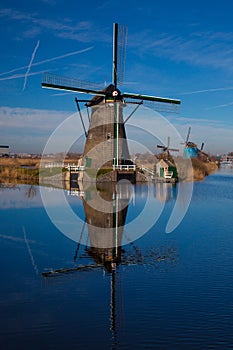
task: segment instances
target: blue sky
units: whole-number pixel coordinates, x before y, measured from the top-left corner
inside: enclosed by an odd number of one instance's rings
[[[181,99],[180,114],[166,116],[184,138],[190,125],[192,127],[190,139],[198,144],[205,140],[205,150],[211,153],[225,153],[233,150],[233,27],[232,23],[233,3],[227,0],[218,1],[198,0],[194,2],[169,0],[165,1],[109,1],[89,0],[88,2],[78,1],[47,0],[21,1],[2,0],[0,6],[1,40],[0,63],[0,144],[9,144],[12,152],[41,152],[51,132],[69,115],[76,112],[73,93],[62,93],[41,88],[42,73],[48,71],[59,74],[100,83],[104,86],[104,81],[111,82],[112,58],[112,32],[113,22],[127,25],[128,31],[125,72],[123,91],[134,92]]]

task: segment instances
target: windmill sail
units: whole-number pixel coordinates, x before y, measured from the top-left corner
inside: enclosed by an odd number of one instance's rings
[[[167,142],[167,146],[161,145],[157,145],[157,148],[160,148],[164,150],[165,151],[171,151],[178,152],[179,150],[180,149],[170,148],[170,136],[168,136]]]
[[[117,86],[117,57],[118,59],[117,51],[118,33],[118,24],[116,23],[114,23],[113,30],[113,59],[112,76],[112,81],[114,85],[115,89]]]
[[[180,100],[171,98],[165,98],[156,96],[125,92],[122,93],[118,90],[117,85],[123,83],[125,63],[126,40],[127,36],[127,29],[125,26],[114,23],[113,32],[113,52],[112,85],[115,89],[112,89],[112,97],[114,101],[119,101],[132,103],[139,100],[143,101],[144,105],[160,112],[173,112],[178,113],[179,111]],[[109,89],[104,90],[102,85],[72,78],[65,77],[50,73],[45,73],[42,82],[42,87],[88,94],[104,97],[107,100],[109,96]],[[102,102],[102,98],[97,101]]]
[[[117,53],[117,84],[121,85],[124,81],[125,65],[126,44],[127,42],[127,27],[123,26],[124,25],[119,25],[118,28],[118,34]]]
[[[180,104],[180,100],[168,98],[159,97],[155,96],[146,95],[131,93],[124,92],[122,95],[124,97],[139,100],[147,101],[151,101],[167,103]]]
[[[185,144],[189,143],[188,142],[191,130],[191,127],[189,127],[186,139]]]
[[[42,81],[42,87],[44,88],[48,88],[62,90],[70,91],[89,94],[102,96],[106,96],[105,95],[101,90],[102,90],[101,84],[94,83],[82,80],[80,80],[59,75],[51,73],[44,73]]]

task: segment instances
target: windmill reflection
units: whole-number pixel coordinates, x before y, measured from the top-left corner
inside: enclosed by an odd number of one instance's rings
[[[130,242],[123,250],[122,245],[122,239],[126,234],[124,227],[127,221],[128,208],[131,200],[137,204],[135,198],[136,192],[141,200],[145,195],[145,191],[143,192],[142,187],[135,187],[128,183],[121,182],[116,185],[113,183],[106,183],[96,184],[83,188],[83,183],[78,185],[75,181],[69,191],[70,194],[78,196],[82,201],[85,214],[85,219],[79,233],[79,240],[74,255],[75,267],[67,268],[63,268],[42,273],[43,277],[49,277],[60,276],[72,272],[84,271],[96,269],[103,269],[110,278],[110,305],[110,330],[112,334],[113,349],[117,347],[117,331],[120,324],[120,320],[121,316],[120,307],[122,295],[119,289],[121,287],[120,278],[118,267],[121,265],[127,266],[134,265],[152,266],[154,269],[164,263],[166,268],[177,263],[177,250],[172,247],[154,248],[152,243],[150,248],[146,252],[141,250],[134,242]],[[170,192],[170,187],[159,186],[171,184],[155,184],[154,191],[157,200],[167,199]],[[87,257],[92,259],[92,263],[80,264],[80,260]],[[84,253],[82,243],[86,233],[88,238]],[[163,189],[166,195],[162,195]]]
[[[103,264],[108,271],[114,270],[121,260],[122,254],[122,239],[130,198],[131,197],[130,186],[126,183],[122,183],[116,186],[111,183],[101,184],[97,186],[97,191],[91,191],[89,190],[85,191],[85,198],[83,198],[83,204],[86,217],[88,231],[89,243],[90,247],[88,251],[89,256],[92,257],[95,262],[99,264]]]
[[[112,182],[84,185],[84,183],[72,182],[68,192],[71,195],[79,197],[82,201],[85,214],[85,218],[78,234],[78,243],[74,255],[74,262],[78,263],[80,255],[81,246],[85,244],[85,256],[91,257],[94,263],[87,266],[77,266],[70,268],[64,268],[43,273],[43,275],[48,277],[58,273],[62,273],[76,270],[98,267],[104,267],[106,271],[111,272],[116,269],[119,264],[127,265],[132,264],[153,264],[164,260],[173,261],[174,251],[170,248],[165,252],[161,252],[157,249],[150,248],[150,252],[145,255],[140,250],[127,236],[127,234],[124,230],[127,218],[128,208],[131,201],[135,204],[136,198],[142,199],[146,197],[146,191],[140,187],[132,185],[127,181],[123,180],[116,184]],[[154,197],[159,201],[166,201],[175,200],[177,189],[175,184],[167,183],[156,183],[153,185],[154,191]],[[122,249],[122,245],[127,243],[126,248]],[[124,237],[124,244],[122,242]],[[131,252],[128,251],[130,247]]]

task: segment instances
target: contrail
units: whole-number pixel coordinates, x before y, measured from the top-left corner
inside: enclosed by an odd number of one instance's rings
[[[24,240],[28,250],[29,256],[30,256],[33,267],[37,275],[39,274],[39,272],[36,264],[31,251],[28,241],[26,237],[26,232],[24,226],[22,226],[22,227],[24,234]]]
[[[215,88],[200,90],[189,92],[180,93],[180,95],[188,95],[201,93],[210,92],[225,91],[229,90],[233,90],[233,87],[224,87],[222,88]]]
[[[62,59],[73,55],[80,54],[93,49],[93,46],[92,46],[85,49],[77,51],[72,52],[58,56],[34,63],[31,64],[31,68],[33,65],[33,67],[39,65],[50,62],[56,60]],[[28,66],[24,66],[22,67],[17,68],[1,73],[0,72],[0,76],[2,76],[8,74],[13,73],[17,71],[22,70],[26,68],[28,68]]]
[[[25,74],[16,74],[14,75],[9,76],[2,78],[0,78],[0,81],[10,80],[12,79],[16,79],[20,78],[25,77]],[[27,77],[28,76],[38,75],[44,73],[44,69],[43,71],[34,72],[32,73],[28,73]]]
[[[1,234],[0,233],[0,238],[9,240],[17,242],[23,242],[26,240],[18,237],[12,236]],[[28,242],[30,241],[30,243],[35,243],[35,241],[31,240],[28,240]]]
[[[233,105],[233,102],[230,102],[230,103],[218,105],[211,107],[206,108],[206,110],[217,109],[218,108],[227,107]]]
[[[39,40],[38,40],[34,50],[32,54],[31,59],[28,66],[25,76],[23,90],[24,91],[26,87],[27,79],[29,73],[32,65],[33,63],[34,57],[35,59],[36,52],[39,46],[40,42]]]

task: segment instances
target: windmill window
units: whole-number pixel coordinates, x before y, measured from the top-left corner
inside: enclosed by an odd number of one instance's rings
[[[106,138],[107,136],[107,140],[110,140],[111,138],[111,134],[112,133],[108,132]]]

